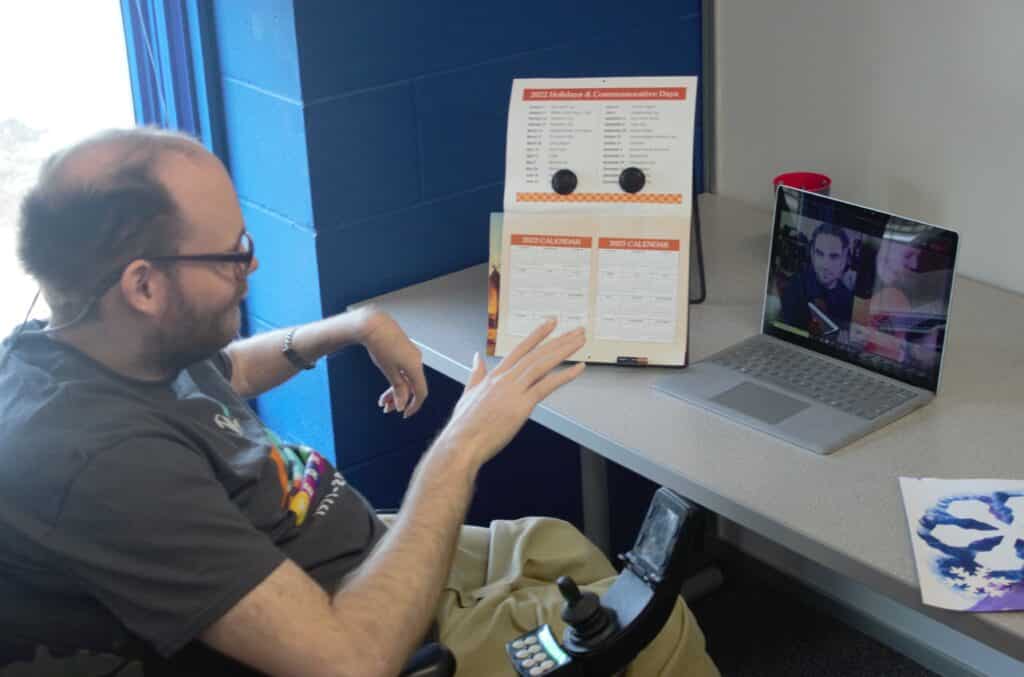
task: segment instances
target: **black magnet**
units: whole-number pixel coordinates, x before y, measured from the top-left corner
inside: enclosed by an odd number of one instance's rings
[[[551,182],[552,187],[555,192],[562,195],[567,195],[571,193],[576,189],[578,181],[575,173],[568,169],[560,169],[553,174]]]
[[[636,167],[628,167],[621,172],[619,179],[619,185],[626,193],[637,193],[644,187],[646,179],[643,171]]]

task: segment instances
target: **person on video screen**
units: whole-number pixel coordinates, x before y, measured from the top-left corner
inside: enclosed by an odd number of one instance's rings
[[[847,332],[852,311],[853,291],[844,283],[850,260],[850,238],[841,227],[827,223],[823,223],[814,230],[808,246],[810,265],[791,277],[781,296],[781,322],[796,328],[808,331],[810,335],[819,338],[838,339],[839,334]]]
[[[854,315],[854,325],[851,339],[865,350],[897,362],[909,362],[911,357],[907,334],[898,319],[913,309],[913,284],[920,267],[921,250],[912,244],[885,238],[881,242],[874,264],[874,281],[870,289],[870,297],[865,299],[858,298]],[[928,354],[928,359],[921,358],[916,361],[932,361],[931,354],[937,354],[938,327],[920,337],[921,351]]]

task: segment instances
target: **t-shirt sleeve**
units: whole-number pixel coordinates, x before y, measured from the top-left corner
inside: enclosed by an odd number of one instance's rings
[[[233,364],[229,355],[225,350],[219,350],[210,360],[218,372],[219,371],[225,380],[230,382],[233,372]]]
[[[267,536],[255,528],[232,502],[205,459],[183,445],[167,439],[145,438],[108,449],[92,458],[71,484],[51,536],[56,555],[70,576],[119,619],[130,632],[149,643],[164,657],[175,653],[224,614],[282,563],[286,557]]]

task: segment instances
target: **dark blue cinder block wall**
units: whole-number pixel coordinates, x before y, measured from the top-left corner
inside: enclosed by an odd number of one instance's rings
[[[262,266],[252,279],[248,311],[253,330],[284,326],[343,311],[351,303],[485,261],[488,212],[501,210],[507,109],[512,78],[700,74],[700,0],[653,0],[638,6],[603,0],[494,2],[384,0],[368,3],[322,1],[254,0],[213,4],[229,162]],[[359,348],[342,352],[259,401],[260,415],[282,434],[309,442],[330,453],[351,480],[379,507],[398,505],[412,468],[457,398],[460,387],[436,373],[429,373],[431,396],[423,413],[405,422],[379,415],[375,400],[386,384]],[[544,512],[579,522],[578,458],[572,444],[530,424],[509,450],[484,471],[471,517],[476,521]]]

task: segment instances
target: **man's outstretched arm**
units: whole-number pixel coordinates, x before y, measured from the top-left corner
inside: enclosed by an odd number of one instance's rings
[[[391,386],[381,397],[380,403],[387,411],[395,409],[409,416],[417,412],[428,394],[421,353],[390,316],[371,307],[366,307],[296,327],[292,343],[293,350],[306,362],[314,362],[322,357],[354,344],[363,344]],[[292,377],[299,370],[281,353],[285,338],[291,327],[260,334],[233,342],[225,349],[232,362],[231,384],[240,395],[246,398],[257,396]]]
[[[583,331],[571,332],[541,345],[555,325],[548,322],[520,344],[489,374],[476,356],[473,372],[451,418],[417,468],[396,522],[368,559],[337,593],[330,597],[293,563],[287,561],[202,634],[202,640],[217,649],[270,675],[355,676],[396,676],[428,629],[450,567],[458,535],[480,467],[503,448],[526,421],[534,407],[558,387],[580,375],[583,364],[557,371],[556,367],[584,345]]]
[[[332,597],[289,559],[202,634],[201,639],[218,650],[271,675],[394,677],[425,635],[450,566],[459,527],[469,502],[475,472],[471,466],[458,462],[450,451],[435,446],[421,462],[399,517],[355,576],[351,577]]]

